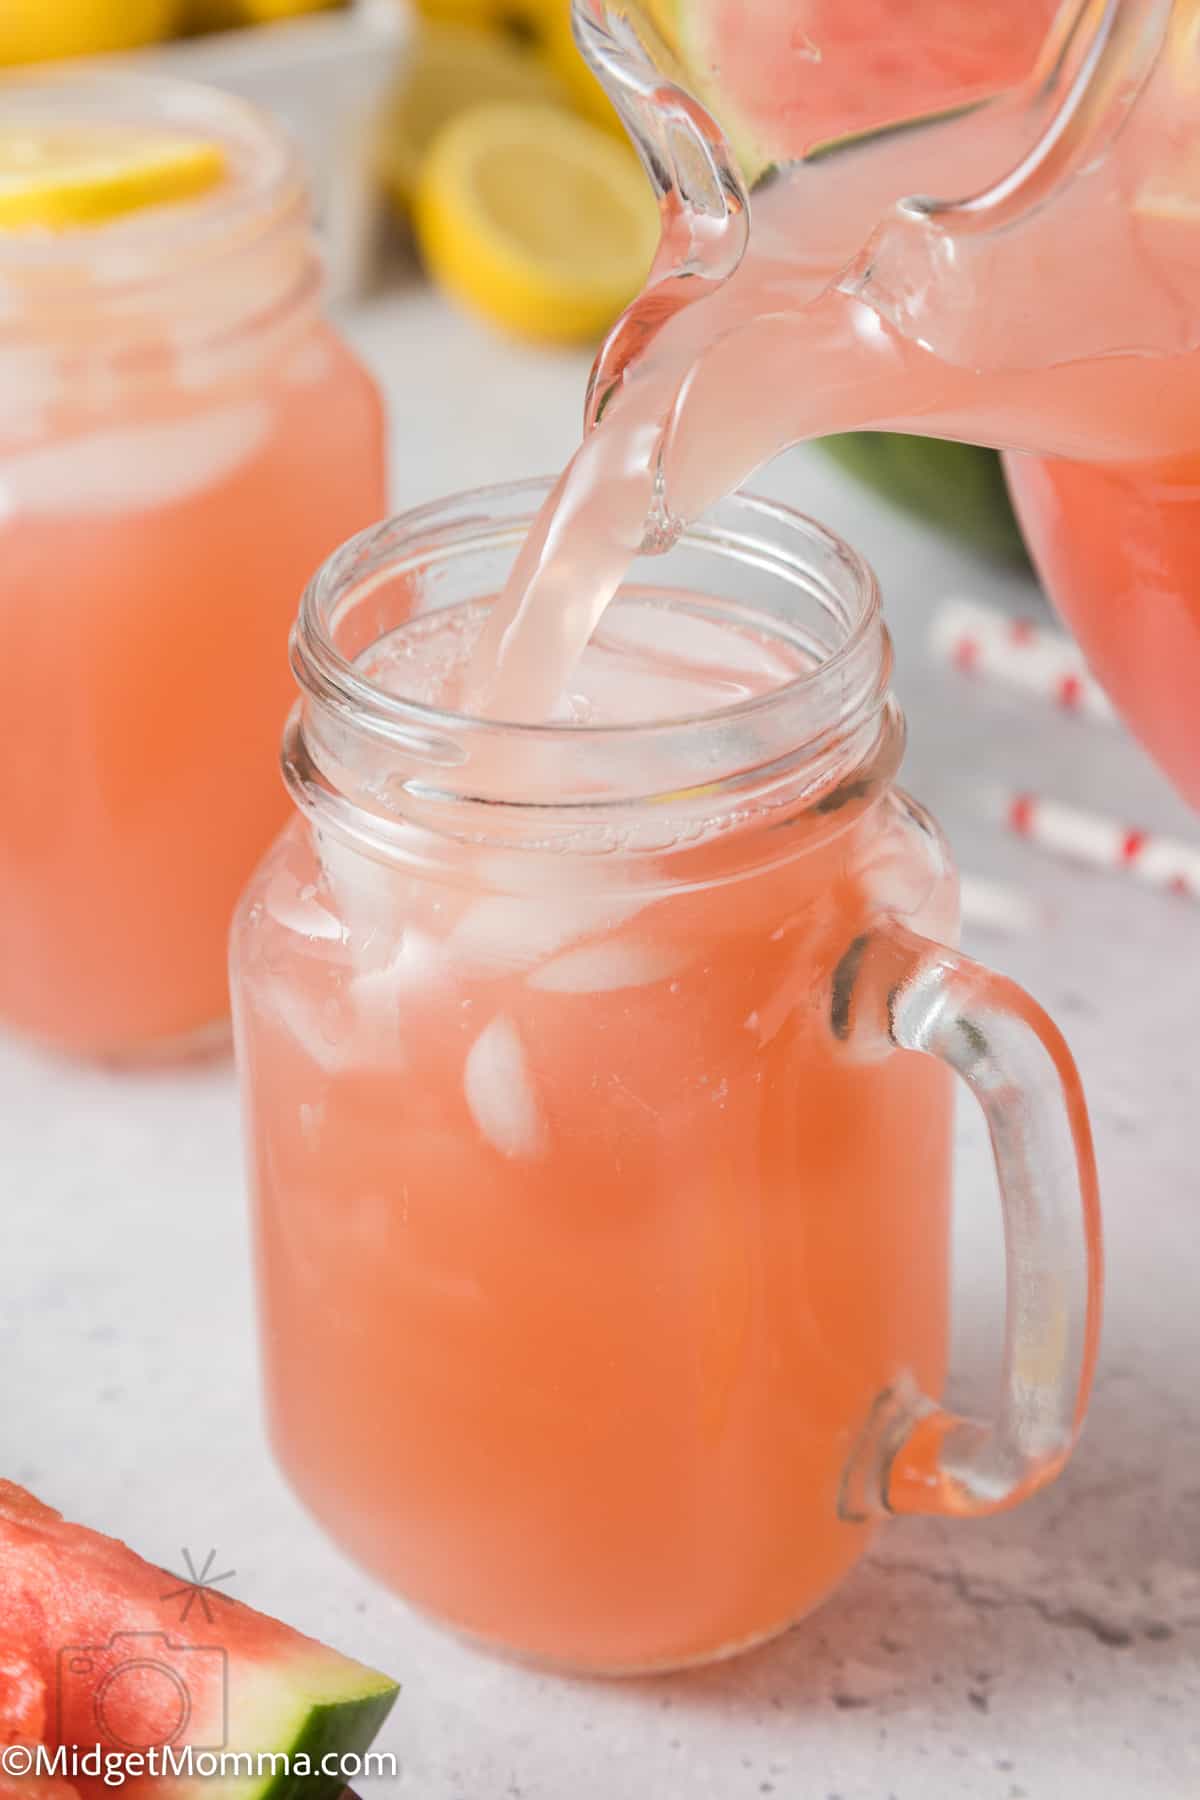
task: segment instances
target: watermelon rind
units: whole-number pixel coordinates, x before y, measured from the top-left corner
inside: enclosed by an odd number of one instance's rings
[[[1028,554],[1011,505],[999,456],[994,450],[975,445],[897,433],[852,432],[817,440],[818,447],[877,494],[992,560],[1017,566],[1028,563]]]

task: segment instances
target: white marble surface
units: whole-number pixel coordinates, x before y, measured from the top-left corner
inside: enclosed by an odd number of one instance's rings
[[[216,1549],[240,1596],[395,1672],[404,1689],[382,1743],[400,1756],[399,1794],[428,1800],[940,1800],[1194,1800],[1200,1789],[1200,1214],[1192,1133],[1200,1106],[1197,1018],[1200,910],[1111,880],[1060,867],[980,821],[975,789],[993,778],[1035,785],[1200,836],[1141,755],[1118,734],[1056,718],[933,668],[922,645],[929,608],[952,587],[1014,602],[1031,597],[1023,582],[987,572],[859,492],[810,453],[787,458],[762,484],[839,526],[874,559],[883,579],[912,730],[906,782],[941,815],[969,872],[1018,883],[1049,909],[1046,929],[1026,938],[975,937],[972,948],[1030,986],[1067,1029],[1092,1098],[1105,1195],[1111,1276],[1102,1365],[1091,1423],[1074,1465],[1057,1488],[1017,1514],[984,1525],[898,1525],[820,1614],[766,1651],[695,1676],[613,1685],[561,1682],[485,1659],[442,1637],[348,1565],[301,1513],[269,1461],[259,1424],[238,1128],[232,1074],[225,1064],[137,1077],[64,1067],[0,1044],[0,1452],[5,1470],[71,1513],[177,1567],[181,1548]],[[417,287],[376,301],[351,327],[388,386],[395,424],[395,500],[407,505],[468,484],[557,466],[578,431],[585,359],[502,349]],[[962,1118],[956,1251],[958,1392],[986,1396],[999,1330],[999,1238],[986,1151],[975,1119]]]

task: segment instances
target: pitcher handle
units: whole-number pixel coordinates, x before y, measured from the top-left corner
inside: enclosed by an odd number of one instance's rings
[[[942,946],[892,923],[858,940],[842,959],[833,986],[832,1025],[837,1037],[936,1057],[962,1077],[982,1107],[990,1133],[1003,1210],[1007,1274],[1007,1309],[1001,1393],[996,1418],[986,1423],[948,1412],[904,1379],[879,1397],[844,1476],[840,1507],[843,1518],[859,1521],[887,1514],[987,1515],[1016,1505],[1056,1477],[1074,1448],[1086,1410],[1098,1347],[1102,1283],[1102,1245],[1096,1169],[1088,1116],[1077,1070],[1061,1033],[1040,1007],[1015,983]]]

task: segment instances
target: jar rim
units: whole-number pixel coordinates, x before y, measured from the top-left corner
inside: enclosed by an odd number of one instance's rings
[[[766,582],[774,612],[804,649],[812,642],[795,621],[816,618],[836,640],[813,666],[761,693],[697,713],[632,723],[499,721],[398,696],[369,678],[356,659],[404,621],[465,599],[489,598],[497,592],[551,482],[527,479],[481,488],[413,509],[357,535],[326,561],[305,590],[291,642],[292,667],[303,696],[285,736],[284,769],[289,786],[304,810],[378,833],[380,820],[438,816],[440,830],[486,836],[512,831],[526,841],[578,827],[591,834],[597,817],[616,822],[651,806],[659,817],[748,817],[762,807],[824,805],[832,790],[862,789],[867,763],[879,764],[881,740],[897,745],[889,688],[891,651],[874,574],[861,556],[825,527],[777,501],[739,493],[716,504],[678,540],[682,551],[723,558],[714,595],[746,576]],[[445,558],[478,557],[469,575],[488,582],[465,595],[445,578]],[[681,596],[707,599],[701,579],[680,583]],[[717,597],[716,605],[746,611],[740,598]],[[650,559],[670,574],[672,557]]]
[[[553,485],[552,477],[533,477],[478,487],[401,512],[351,538],[327,559],[304,590],[293,638],[293,669],[301,688],[359,712],[364,724],[382,729],[414,723],[470,730],[478,728],[530,741],[608,739],[729,723],[804,695],[843,685],[848,670],[868,652],[873,660],[886,658],[886,643],[878,580],[865,558],[836,533],[796,508],[740,489],[682,532],[680,544],[716,548],[723,544],[736,555],[739,546],[729,533],[705,523],[711,514],[736,514],[829,554],[846,577],[845,597],[857,606],[840,641],[827,656],[763,693],[691,714],[628,722],[513,721],[450,709],[397,695],[371,680],[337,646],[333,628],[336,614],[357,588],[403,572],[406,562],[427,551],[438,531],[450,534],[450,547],[466,551],[493,527],[494,512],[517,501],[528,503],[511,524],[521,536]],[[772,550],[777,572],[809,572],[801,555],[775,544]]]
[[[146,206],[106,222],[64,230],[0,229],[0,424],[36,439],[61,409],[74,417],[107,410],[114,395],[172,383],[207,388],[272,351],[318,302],[321,285],[308,190],[298,151],[279,127],[247,100],[200,84],[132,71],[1,73],[6,130],[41,123],[67,127],[93,123],[215,140],[225,151],[229,174],[210,190],[175,202]]]
[[[4,73],[5,129],[98,124],[214,138],[229,157],[229,177],[205,193],[175,203],[139,208],[100,224],[53,232],[35,227],[0,230],[0,286],[27,278],[42,290],[61,279],[64,288],[79,289],[82,275],[93,296],[178,280],[181,272],[205,262],[230,257],[297,213],[307,223],[307,185],[297,152],[286,133],[253,104],[231,93],[196,82],[126,70],[39,70]]]

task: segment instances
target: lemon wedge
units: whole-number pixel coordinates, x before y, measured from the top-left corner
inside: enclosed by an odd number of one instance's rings
[[[58,231],[102,224],[126,213],[193,197],[219,184],[226,172],[225,150],[213,143],[119,127],[90,126],[70,128],[0,129],[0,230],[43,229]]]
[[[538,341],[570,343],[597,338],[639,290],[655,252],[659,233],[659,212],[646,178],[631,151],[604,130],[553,107],[493,103],[464,113],[437,137],[425,161],[417,190],[414,219],[420,248],[431,272],[461,303],[494,324]]]
[[[567,105],[567,98],[555,77],[532,52],[498,35],[494,37],[463,26],[425,23],[419,32],[399,87],[391,99],[380,135],[380,170],[386,189],[398,209],[405,213],[411,204],[422,161],[433,139],[452,119],[473,106],[498,100]]]

